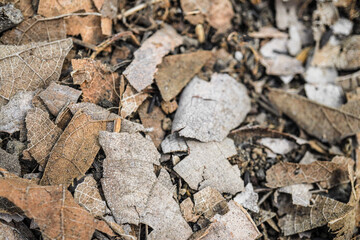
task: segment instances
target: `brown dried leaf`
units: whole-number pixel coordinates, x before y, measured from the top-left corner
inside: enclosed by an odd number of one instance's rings
[[[266,173],[267,186],[272,188],[283,187],[295,184],[307,183],[326,182],[326,188],[330,188],[340,183],[348,181],[347,165],[344,166],[337,163],[337,159],[335,157],[332,162],[324,161],[316,161],[309,164],[303,164],[287,162],[280,162],[272,166]]]
[[[314,204],[310,207],[297,206],[293,208],[293,212],[287,214],[284,218],[280,219],[279,223],[280,227],[283,231],[285,236],[291,235],[297,233],[302,232],[316,228],[324,225],[331,222],[338,221],[348,214],[353,208],[353,207],[343,203],[321,195],[317,195],[315,199]]]
[[[195,214],[194,209],[194,204],[191,199],[190,196],[180,203],[180,209],[182,214],[184,218],[187,222],[196,222],[200,216]]]
[[[279,110],[288,116],[307,132],[323,141],[327,141],[332,143],[337,142],[346,137],[354,134],[360,131],[360,118],[348,113],[316,103],[298,95],[291,94],[281,90],[275,89],[271,89],[268,96],[270,100],[277,108]]]
[[[23,236],[19,230],[17,230],[17,229],[5,224],[5,223],[0,222],[0,239],[7,240],[27,240],[27,238]]]
[[[195,209],[194,207],[195,213],[195,214],[200,215],[204,215],[205,218],[210,219],[216,215],[217,214],[223,215],[227,213],[229,210],[227,203],[225,199],[220,193],[220,192],[215,189],[211,187],[206,187],[200,191],[195,194],[194,195]]]
[[[203,189],[208,186],[210,186],[222,193],[227,193],[236,194],[236,193],[244,190],[244,184],[240,176],[240,172],[237,166],[232,166],[227,159],[227,158],[237,154],[233,141],[227,138],[221,142],[213,142],[203,143],[196,141],[187,141],[187,144],[190,150],[190,154],[176,165],[174,166],[174,170],[186,181],[191,188],[196,190]]]
[[[97,228],[101,231],[108,230],[106,231],[112,232],[108,227],[106,228],[105,223],[94,219],[87,211],[75,203],[71,194],[66,188],[67,187],[61,185],[57,186],[39,186],[27,180],[19,178],[12,177],[10,178],[1,178],[0,181],[0,196],[7,199],[24,211],[25,215],[29,218],[33,218],[35,222],[39,227],[45,239],[91,239],[93,233]]]
[[[215,74],[212,75],[211,82],[208,82],[196,77],[188,84],[181,95],[178,109],[175,115],[172,127],[172,132],[179,131],[180,136],[197,139],[203,142],[216,141],[222,141],[228,134],[230,130],[238,126],[243,121],[250,109],[250,99],[247,94],[247,90],[245,86],[238,82],[227,74]]]
[[[181,91],[188,83],[195,74],[200,71],[204,64],[212,57],[212,53],[209,51],[198,51],[196,52],[183,54],[173,55],[168,56],[164,58],[162,63],[158,65],[158,70],[155,75],[155,79],[158,87],[160,91],[162,97],[165,101],[169,101],[176,97]]]
[[[63,184],[67,186],[73,181],[73,179],[82,175],[89,169],[94,160],[94,159],[100,148],[98,141],[98,135],[100,130],[106,130],[106,122],[93,120],[88,114],[79,111],[74,116],[54,146],[51,152],[45,168],[43,176],[40,182],[41,185],[50,185]]]
[[[52,81],[57,81],[60,75],[63,62],[66,56],[72,47],[72,39],[65,39],[46,43],[33,43],[19,46],[5,45],[0,45],[0,69],[2,69],[0,76],[0,96],[6,99],[10,98],[18,92],[22,90],[27,91],[33,91],[47,86]]]
[[[248,35],[253,38],[287,38],[288,36],[288,34],[284,32],[279,31],[277,28],[271,27],[262,27],[256,32],[250,32]]]
[[[181,44],[183,41],[181,36],[177,34],[176,30],[169,25],[164,25],[164,28],[160,29],[153,35],[145,41],[142,45],[134,54],[134,59],[130,65],[126,69],[123,73],[131,85],[139,92],[148,86],[153,83],[154,74],[157,70],[157,65],[162,62],[162,58],[170,51]]]
[[[93,16],[88,16],[83,17],[77,16],[73,16],[67,19],[66,20],[66,24],[67,34],[70,35],[74,36],[81,35],[82,40],[87,43],[94,44],[98,44],[103,38],[101,27],[101,18],[98,16]]]
[[[21,168],[19,160],[19,157],[15,154],[11,154],[0,148],[0,168],[6,169],[8,171],[17,175],[20,175],[21,173]]]
[[[360,71],[358,71],[351,74],[346,75],[337,77],[336,79],[336,83],[342,87],[344,91],[351,91],[357,89],[360,85]]]
[[[45,167],[46,162],[51,150],[63,131],[55,125],[49,118],[48,112],[45,112],[39,108],[35,108],[28,111],[26,118],[27,138],[29,142],[28,147],[25,151],[29,153],[42,167]]]
[[[149,95],[150,94],[140,92],[136,92],[134,88],[133,88],[128,84],[125,91],[122,96],[121,103],[121,110],[120,114],[122,118],[125,118],[130,115],[138,109],[138,108]]]
[[[6,3],[8,4],[1,4],[0,9],[1,20],[0,25],[0,33],[9,29],[13,27],[22,22],[24,18],[20,10],[18,9],[12,4]]]
[[[106,212],[106,204],[102,199],[99,190],[98,191],[96,180],[90,175],[85,177],[84,181],[79,184],[76,188],[74,194],[74,199],[79,205],[83,207],[94,216],[99,216],[99,217],[103,216]]]
[[[92,1],[90,0],[79,0],[75,1],[61,0],[40,0],[39,3],[38,10],[38,14],[47,17],[52,17],[64,14],[75,12],[79,12],[80,10],[84,10],[87,12],[93,10]]]
[[[71,74],[73,78],[74,84],[80,84],[83,94],[83,99],[85,102],[89,102],[97,104],[101,103],[107,105],[115,105],[118,98],[115,87],[118,85],[119,77],[117,73],[112,73],[108,67],[97,60],[89,59],[73,59],[71,60],[74,71]]]
[[[118,224],[127,223],[135,224],[144,223],[154,229],[149,235],[149,239],[187,239],[192,232],[190,228],[184,220],[181,215],[179,207],[173,198],[173,193],[156,178],[153,165],[159,165],[159,160],[160,155],[157,151],[151,140],[146,139],[139,134],[100,132],[99,141],[105,152],[107,158],[104,161],[104,177],[102,180],[102,185],[107,202]]]
[[[47,20],[39,15],[31,18],[27,19],[15,28],[10,31],[5,32],[1,37],[0,40],[3,44],[14,45],[18,45],[31,43],[42,42],[50,42],[67,38],[66,37],[66,27],[64,18],[52,20]]]
[[[211,240],[216,239],[239,240],[253,240],[259,238],[261,235],[255,224],[246,210],[239,205],[233,201],[228,202],[229,212],[224,215],[220,215],[218,214],[213,217],[211,225],[208,228],[201,232],[196,233],[189,239],[196,240]]]
[[[148,113],[147,112],[150,102],[151,101],[146,101],[145,103],[141,105],[138,111],[141,121],[144,127],[153,129],[152,130],[152,131],[148,133],[157,148],[159,147],[161,143],[165,136],[165,132],[162,128],[162,122],[165,118],[166,117],[164,113],[162,111],[160,107],[156,106],[154,106],[152,112]]]
[[[177,100],[173,100],[169,102],[163,101],[161,103],[161,108],[164,112],[166,114],[170,114],[174,112],[175,112],[178,107],[178,105],[176,101]]]
[[[67,86],[62,85],[52,82],[46,89],[39,94],[39,96],[45,104],[50,113],[56,116],[59,114],[60,110],[64,108],[67,105],[71,103],[76,103],[81,94],[81,91],[75,89]]]

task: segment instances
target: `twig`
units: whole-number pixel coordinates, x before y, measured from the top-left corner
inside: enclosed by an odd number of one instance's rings
[[[96,51],[96,46],[92,44],[84,42],[76,38],[72,37],[72,41],[76,44],[90,49],[94,51]]]
[[[134,14],[139,11],[143,10],[144,9],[149,5],[155,4],[161,2],[163,2],[163,0],[152,0],[151,2],[147,3],[140,4],[128,10],[121,14],[118,14],[117,17],[118,19],[122,19],[124,16],[125,18]]]

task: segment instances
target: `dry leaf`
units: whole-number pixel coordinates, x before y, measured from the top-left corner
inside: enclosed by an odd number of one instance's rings
[[[173,100],[169,102],[163,101],[161,103],[161,108],[165,113],[166,114],[170,114],[174,112],[175,112],[178,107],[178,105],[176,101],[177,100]]]
[[[50,185],[63,184],[67,186],[73,181],[73,179],[82,175],[89,169],[94,160],[94,159],[100,148],[98,141],[98,135],[100,130],[106,130],[106,123],[103,121],[94,121],[91,116],[79,110],[74,116],[54,146],[51,152],[45,168],[43,176],[40,182],[43,185]]]
[[[292,198],[292,203],[295,205],[300,205],[305,207],[310,206],[310,201],[312,197],[312,193],[308,191],[314,187],[310,184],[293,184],[295,185],[286,186],[279,189],[279,192],[283,192],[286,193],[291,194]]]
[[[360,71],[358,71],[351,74],[337,77],[336,79],[336,83],[342,87],[344,91],[349,91],[354,90],[358,87],[360,86]]]
[[[227,213],[229,210],[227,203],[225,199],[221,194],[220,192],[215,189],[211,187],[207,187],[194,194],[194,198],[195,206],[194,208],[195,214],[200,215],[204,215],[205,218],[210,219],[216,215],[217,214],[223,215]]]
[[[76,240],[81,239],[91,239],[92,235],[96,228],[102,231],[106,230],[111,233],[112,232],[103,222],[95,220],[87,211],[75,203],[71,194],[66,188],[67,187],[61,185],[57,186],[39,186],[27,180],[19,178],[12,177],[10,178],[1,178],[0,181],[0,196],[7,199],[21,209],[28,218],[33,218],[40,229],[45,239],[72,239]]]
[[[98,191],[96,180],[90,175],[89,175],[85,177],[84,181],[79,184],[76,188],[74,194],[74,199],[79,205],[83,207],[94,216],[98,216],[100,217],[106,214],[106,204],[102,199],[99,190]]]
[[[79,0],[75,1],[61,0],[56,1],[52,0],[40,0],[39,3],[38,10],[38,14],[47,17],[51,17],[65,14],[75,12],[79,12],[80,10],[84,10],[87,12],[91,11],[93,9],[92,2],[91,0]]]
[[[63,131],[55,125],[49,118],[48,112],[45,112],[39,108],[35,108],[28,111],[26,118],[27,138],[29,142],[28,147],[25,151],[29,153],[42,167],[45,167],[46,162],[51,150]]]
[[[138,111],[141,121],[144,127],[152,129],[152,131],[148,133],[157,148],[159,147],[165,135],[165,131],[162,128],[162,122],[165,118],[166,117],[164,113],[162,111],[160,107],[156,106],[153,107],[152,112],[148,113],[147,113],[150,102],[151,101],[146,101],[145,103],[141,105]]]
[[[172,132],[178,131],[180,136],[197,139],[204,142],[215,141],[222,141],[228,134],[230,130],[238,126],[245,118],[250,109],[250,99],[247,94],[245,86],[238,82],[227,74],[212,74],[211,82],[207,82],[196,77],[190,82],[183,92],[181,96],[178,109],[175,115],[172,127]]]
[[[180,209],[182,214],[184,218],[187,222],[196,222],[200,216],[201,215],[196,215],[194,211],[194,204],[191,199],[190,196],[180,203]]]
[[[25,117],[28,111],[33,108],[32,101],[34,96],[34,92],[25,92],[21,91],[14,95],[6,105],[0,109],[0,131],[11,133],[18,131],[25,126]]]
[[[72,39],[65,39],[46,43],[33,43],[19,46],[5,45],[0,45],[0,69],[2,69],[0,76],[0,96],[6,99],[9,99],[19,91],[33,91],[47,86],[52,81],[57,81],[60,75],[63,62],[66,56],[72,47]]]
[[[94,44],[98,44],[103,38],[101,27],[101,20],[99,16],[90,16],[92,15],[84,17],[77,16],[73,16],[67,19],[66,20],[66,24],[67,34],[70,35],[74,36],[81,35],[82,40],[87,43]]]
[[[253,212],[257,213],[259,212],[258,199],[259,197],[257,193],[255,192],[251,183],[248,183],[245,188],[245,191],[238,194],[237,194],[233,200],[237,203]]]
[[[74,70],[71,74],[73,78],[74,84],[80,84],[81,89],[83,93],[83,101],[97,104],[106,105],[115,105],[118,98],[116,91],[116,87],[119,81],[119,77],[117,73],[112,73],[109,68],[98,60],[88,59],[72,59],[71,62]]]
[[[106,158],[103,165],[104,169],[104,177],[101,182],[107,202],[118,224],[127,223],[137,224],[144,223],[154,229],[149,235],[149,239],[186,239],[190,236],[192,232],[190,228],[182,217],[178,205],[173,198],[173,193],[156,178],[153,165],[160,165],[159,160],[160,156],[151,140],[146,139],[139,134],[100,132],[99,141],[105,152]]]
[[[253,38],[287,38],[288,36],[288,34],[284,32],[282,32],[277,29],[273,27],[262,27],[256,32],[250,32],[248,35]]]
[[[210,186],[216,189],[222,193],[227,193],[236,194],[236,193],[244,190],[244,184],[240,176],[240,172],[237,166],[233,166],[228,162],[227,158],[237,154],[233,141],[227,138],[221,142],[213,142],[203,143],[196,141],[187,141],[187,144],[190,150],[190,154],[179,163],[174,166],[174,170],[185,180],[192,189],[196,190],[200,190],[208,186]]]
[[[11,4],[7,3],[9,4],[3,5],[0,8],[1,23],[0,21],[0,33],[9,29],[13,27],[22,22],[24,18],[20,10],[13,6],[15,5]]]
[[[156,83],[160,91],[162,97],[165,101],[169,101],[176,97],[187,84],[196,73],[199,72],[206,62],[212,57],[212,53],[209,51],[199,51],[191,53],[181,54],[164,57],[163,62],[158,66],[158,70],[155,75]]]
[[[28,240],[27,238],[22,235],[20,231],[15,228],[12,227],[4,223],[0,222],[0,239],[7,240]]]
[[[137,92],[128,84],[125,91],[122,96],[121,103],[121,110],[120,114],[122,118],[127,118],[125,117],[129,116],[139,108],[139,107],[145,100],[149,95],[149,94],[141,92]]]
[[[233,201],[228,202],[229,212],[224,215],[220,215],[218,214],[213,217],[211,225],[204,231],[194,234],[191,239],[202,240],[226,239],[229,240],[253,240],[259,238],[261,235],[255,224],[248,213],[239,205]]]
[[[297,206],[293,208],[293,212],[287,214],[284,218],[280,219],[279,223],[280,227],[283,231],[285,236],[291,235],[297,233],[302,232],[316,228],[327,224],[328,223],[341,219],[351,211],[353,207],[343,203],[321,195],[317,195],[315,199],[314,204],[310,207]]]
[[[31,0],[2,0],[1,2],[3,5],[7,3],[13,3],[16,8],[20,9],[24,17],[30,17],[34,15],[34,11],[33,7],[32,2]]]
[[[304,89],[305,87],[306,96],[311,100],[320,104],[330,107],[334,108],[338,108],[343,104],[344,94],[341,87],[331,84],[318,84],[320,85],[305,84]]]
[[[288,116],[307,132],[310,134],[315,136],[323,141],[327,141],[332,143],[337,142],[346,137],[354,134],[360,131],[360,118],[357,117],[345,112],[325,106],[319,104],[309,100],[301,96],[288,93],[284,91],[276,89],[271,89],[268,95],[270,100],[277,108],[279,110]]]
[[[287,75],[291,75],[300,74],[304,72],[304,69],[301,62],[295,58],[282,54],[278,54],[275,58],[271,59],[272,58],[261,58],[261,62],[266,68],[266,73],[270,75],[282,76]]]
[[[10,31],[5,32],[1,37],[0,40],[3,44],[17,45],[40,42],[50,42],[67,38],[66,37],[66,27],[64,18],[52,20],[48,20],[38,15],[31,18],[28,18],[15,28]]]
[[[71,103],[76,103],[81,94],[81,91],[75,89],[67,86],[57,84],[57,83],[52,82],[46,89],[39,94],[39,96],[46,106],[52,115],[57,116],[61,110],[62,109],[67,105]]]
[[[270,138],[267,137],[260,139],[258,142],[264,146],[270,149],[273,153],[280,154],[286,154],[290,152],[297,147],[297,144],[292,141],[290,141],[286,139],[274,138]]]
[[[177,133],[174,133],[169,135],[162,141],[161,146],[162,151],[164,154],[178,152],[188,152],[188,147],[184,139],[180,137],[179,137]]]
[[[234,14],[232,6],[231,1],[227,0],[181,0],[180,2],[184,13],[185,19],[189,21],[190,23],[194,25],[203,23],[205,19],[211,26],[220,31],[224,32],[231,27],[231,19],[233,18]]]
[[[162,58],[170,51],[181,44],[183,41],[181,36],[177,34],[175,29],[174,29],[169,25],[164,25],[164,28],[160,29],[153,35],[145,41],[142,45],[134,54],[134,59],[130,65],[126,69],[123,73],[131,85],[139,92],[148,86],[153,83],[154,74],[157,70],[157,65],[162,62]]]
[[[11,154],[0,148],[0,168],[6,169],[8,171],[17,175],[20,175],[21,173],[21,168],[19,160],[19,157],[15,154]]]

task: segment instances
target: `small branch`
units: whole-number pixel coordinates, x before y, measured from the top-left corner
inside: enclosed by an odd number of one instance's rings
[[[124,16],[125,18],[134,14],[137,12],[142,10],[146,8],[147,6],[161,2],[163,2],[163,0],[152,0],[151,2],[147,3],[140,4],[128,10],[121,14],[118,14],[117,17],[118,19],[122,19]]]

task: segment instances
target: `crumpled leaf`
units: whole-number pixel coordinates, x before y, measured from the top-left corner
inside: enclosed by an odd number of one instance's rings
[[[131,85],[139,92],[148,86],[153,83],[154,74],[157,70],[157,65],[162,62],[162,58],[170,51],[181,44],[183,41],[181,36],[177,34],[175,29],[174,29],[169,25],[164,25],[164,27],[158,31],[144,42],[140,48],[134,53],[134,59],[131,63],[126,69],[123,73]]]
[[[127,85],[126,89],[122,96],[121,103],[121,110],[120,114],[122,118],[125,118],[130,115],[138,109],[139,107],[145,100],[149,95],[149,94],[141,92],[137,92],[129,85]]]
[[[235,196],[234,201],[247,209],[251,210],[253,212],[257,213],[259,212],[258,199],[259,197],[257,193],[255,192],[251,183],[248,183],[245,188],[245,191],[240,193]]]
[[[52,115],[57,116],[61,110],[62,109],[68,104],[72,103],[76,103],[81,94],[81,91],[75,89],[67,86],[62,85],[52,82],[46,89],[39,94],[39,96],[46,106]]]
[[[297,206],[293,208],[293,212],[287,214],[284,218],[280,219],[279,223],[280,227],[283,231],[285,236],[291,235],[297,233],[302,232],[313,229],[334,221],[337,221],[342,218],[351,211],[353,207],[343,203],[321,195],[317,195],[312,206],[309,207]]]
[[[19,160],[19,157],[15,154],[11,154],[0,148],[0,168],[6,169],[8,171],[17,175],[20,175],[21,173],[21,168]]]
[[[178,134],[174,133],[169,135],[162,141],[161,146],[162,152],[166,154],[168,153],[181,152],[186,152],[188,151],[188,147],[184,139],[178,136]]]
[[[32,101],[35,94],[34,92],[23,92],[21,91],[14,95],[7,104],[0,109],[0,131],[11,133],[18,131],[25,126],[25,120],[26,114],[29,110],[33,108]],[[1,89],[1,83],[0,86]]]
[[[12,227],[4,223],[0,222],[0,239],[9,240],[27,240],[27,238],[22,235],[20,231],[15,228]]]
[[[201,24],[206,20],[212,27],[223,32],[224,32],[231,27],[231,20],[234,16],[234,12],[232,6],[231,1],[227,0],[181,0],[180,2],[184,13],[185,19],[189,21],[192,25]],[[198,11],[200,12],[196,14],[191,13]]]
[[[181,95],[178,109],[175,115],[172,127],[172,132],[178,131],[180,136],[197,139],[203,142],[216,141],[222,141],[228,134],[230,130],[238,126],[245,118],[250,109],[250,99],[247,94],[245,86],[238,82],[227,74],[212,74],[211,82],[207,82],[196,77],[190,82]]]
[[[186,239],[191,235],[192,231],[183,218],[178,205],[173,198],[173,193],[155,176],[153,164],[158,165],[160,156],[151,140],[146,139],[139,134],[100,132],[99,141],[105,152],[106,156],[103,166],[104,170],[104,177],[101,181],[105,196],[108,204],[118,224],[127,223],[137,224],[144,223],[154,229],[149,235],[149,239]]]
[[[109,68],[98,60],[88,59],[72,59],[71,62],[74,70],[71,74],[73,78],[74,84],[80,84],[81,89],[83,93],[83,101],[97,104],[102,103],[103,106],[105,102],[113,106],[118,98],[115,87],[118,85],[119,77],[117,73],[112,73]]]
[[[76,204],[70,192],[63,185],[53,186],[40,186],[30,181],[6,174],[7,177],[0,178],[0,197],[5,198],[21,209],[28,218],[33,218],[40,229],[45,239],[91,239],[93,232],[97,229],[111,234],[112,232],[104,222],[96,220],[83,208]]]
[[[1,36],[0,40],[3,44],[14,45],[18,45],[31,43],[42,42],[50,42],[67,38],[66,37],[66,28],[65,21],[62,17],[61,19],[47,20],[42,17],[37,15],[24,21],[15,28],[11,30],[6,32]]]
[[[95,121],[87,114],[79,110],[74,116],[54,146],[51,152],[45,168],[44,173],[40,182],[41,185],[50,185],[63,184],[67,186],[73,181],[73,179],[82,175],[89,169],[94,160],[94,159],[100,148],[98,141],[98,135],[100,130],[106,130],[106,122],[102,121]]]
[[[51,150],[63,131],[55,125],[49,118],[48,112],[45,112],[39,108],[35,108],[28,111],[26,118],[27,138],[29,142],[28,147],[25,152],[30,154],[42,167],[45,167],[46,162]]]
[[[79,184],[76,188],[74,194],[74,199],[79,205],[83,207],[94,216],[99,216],[99,217],[103,216],[106,212],[106,203],[102,200],[101,196],[97,187],[97,184],[94,178],[90,175],[89,175],[84,178],[84,181]]]
[[[204,215],[205,218],[210,219],[216,215],[217,214],[223,215],[227,213],[229,210],[227,203],[225,199],[221,194],[220,192],[215,189],[211,187],[207,187],[194,194],[194,198],[195,206],[194,208],[195,214],[200,215]]]
[[[360,118],[357,117],[345,112],[325,106],[319,104],[309,100],[301,96],[288,93],[284,91],[276,89],[271,89],[268,95],[271,102],[275,105],[277,109],[286,114],[302,128],[311,135],[313,135],[323,141],[327,141],[331,143],[337,142],[346,137],[354,134],[360,131]]]
[[[176,97],[181,91],[188,83],[195,74],[200,71],[204,64],[212,57],[212,53],[209,51],[197,51],[191,53],[172,55],[164,57],[163,62],[158,65],[158,70],[155,75],[156,83],[160,91],[162,97],[165,101],[169,101]]]
[[[174,166],[174,170],[185,180],[192,189],[199,190],[203,189],[208,186],[210,186],[222,193],[226,192],[227,193],[236,194],[236,193],[244,190],[244,185],[243,181],[240,177],[240,172],[237,166],[232,166],[227,159],[227,158],[237,154],[233,141],[227,138],[221,142],[213,142],[203,143],[196,141],[187,141],[187,144],[190,150],[190,154],[177,164]]]
[[[63,62],[66,56],[72,47],[72,39],[64,39],[46,43],[32,43],[20,46],[4,45],[0,45],[0,69],[2,70],[0,74],[0,96],[6,99],[9,99],[19,91],[33,91],[47,86],[52,81],[57,81],[60,75]]]
[[[231,240],[248,240],[260,238],[261,234],[252,220],[249,214],[239,205],[233,201],[228,202],[229,212],[223,215],[216,214],[212,219],[212,222],[208,228],[194,234],[191,239],[202,240],[224,239]]]

